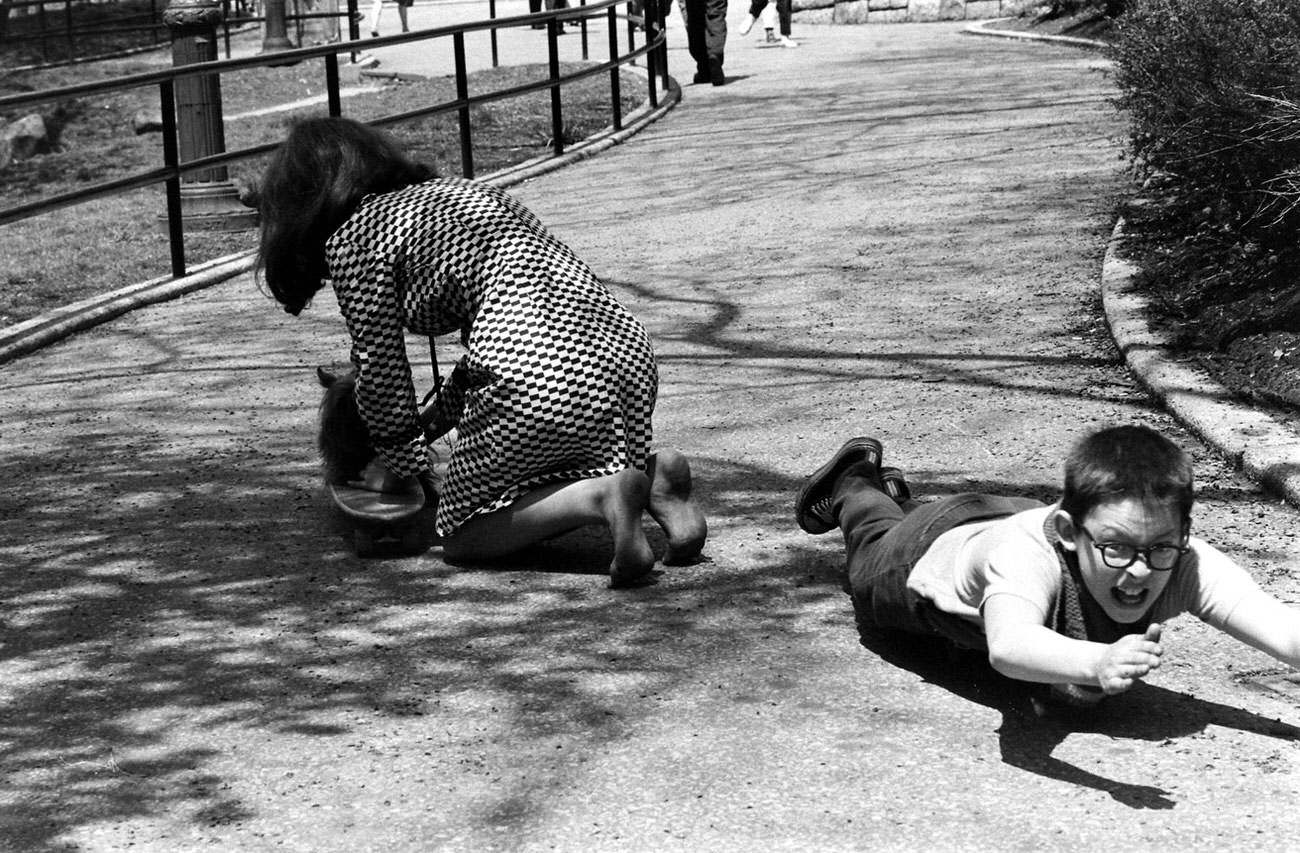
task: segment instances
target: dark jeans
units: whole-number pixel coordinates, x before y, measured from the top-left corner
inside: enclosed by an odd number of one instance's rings
[[[689,53],[696,62],[698,73],[708,73],[713,62],[722,67],[727,32],[725,18],[727,7],[727,0],[684,0],[684,11]]]
[[[907,580],[914,566],[940,535],[962,524],[1005,517],[1043,504],[1031,499],[1002,497],[980,494],[961,494],[921,505],[906,514],[894,501],[873,485],[869,468],[861,463],[848,468],[835,487],[834,506],[845,541],[848,578],[859,629],[892,629],[918,634],[943,637],[964,648],[982,649],[987,646],[979,625],[939,609],[907,588]]]

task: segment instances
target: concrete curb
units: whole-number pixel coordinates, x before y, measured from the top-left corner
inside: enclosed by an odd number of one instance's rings
[[[1020,31],[997,29],[996,25],[1003,21],[1012,20],[1012,18],[1000,18],[992,20],[972,23],[962,30],[963,34],[1032,41],[1038,41],[1056,43],[1092,49],[1103,49],[1107,47],[1106,43],[1092,39],[1064,36],[1032,33]]]
[[[170,300],[250,271],[256,263],[256,251],[248,251],[207,262],[181,278],[166,276],[135,284],[69,304],[0,331],[0,365],[71,335],[108,321],[138,308]],[[627,116],[628,121],[620,131],[609,126],[573,146],[564,155],[540,157],[479,178],[503,189],[584,160],[623,142],[664,115],[681,101],[681,89],[675,79],[669,77],[667,86],[657,108],[644,103]],[[643,76],[645,69],[632,68]]]
[[[1182,423],[1261,483],[1282,495],[1292,505],[1300,506],[1300,443],[1294,431],[1261,410],[1250,407],[1195,366],[1170,359],[1169,337],[1151,329],[1147,321],[1149,301],[1135,290],[1134,280],[1139,268],[1120,256],[1126,222],[1121,217],[1115,225],[1103,262],[1101,287],[1104,311],[1113,338],[1135,377]]]
[[[115,318],[139,307],[173,299],[190,292],[218,283],[252,268],[256,257],[252,251],[228,256],[201,265],[182,278],[162,277],[131,285],[67,305],[0,331],[0,364],[50,344],[67,336]]]
[[[1120,256],[1125,222],[1122,217],[1116,222],[1103,262],[1101,287],[1103,308],[1113,338],[1132,373],[1162,405],[1184,425],[1253,478],[1280,495],[1291,505],[1300,506],[1300,435],[1265,412],[1249,406],[1199,368],[1172,360],[1169,338],[1151,329],[1147,321],[1149,301],[1133,287],[1138,268]],[[998,22],[1010,19],[1004,18],[967,25],[964,34],[1056,43],[1101,50],[1107,45],[1096,40],[995,29]]]

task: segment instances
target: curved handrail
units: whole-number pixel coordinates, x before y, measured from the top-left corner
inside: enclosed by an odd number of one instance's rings
[[[472,178],[470,107],[546,89],[552,90],[553,152],[556,157],[564,153],[559,91],[562,85],[603,73],[611,74],[611,101],[617,130],[622,125],[617,69],[646,57],[650,106],[657,106],[656,74],[667,89],[666,46],[661,5],[648,1],[645,15],[616,14],[630,0],[599,0],[583,6],[458,24],[369,39],[367,48],[451,38],[456,57],[457,98],[419,109],[371,120],[377,126],[456,112],[460,122],[462,173]],[[273,150],[278,143],[268,143],[183,161],[178,157],[175,87],[176,80],[317,59],[324,59],[329,114],[341,115],[338,57],[351,49],[347,42],[293,49],[249,57],[200,62],[168,69],[127,75],[109,80],[0,97],[0,112],[61,100],[151,86],[159,87],[163,121],[163,164],[152,169],[0,210],[0,225],[61,209],[100,197],[162,183],[167,185],[167,215],[174,277],[185,275],[181,202],[182,176],[258,156]],[[539,22],[546,24],[550,73],[546,79],[471,96],[467,92],[464,34],[530,26]],[[557,33],[560,23],[596,18],[602,11],[610,24],[610,59],[568,74],[559,74]],[[642,45],[635,45],[629,25],[626,50],[618,45],[617,20],[645,24],[646,37]]]

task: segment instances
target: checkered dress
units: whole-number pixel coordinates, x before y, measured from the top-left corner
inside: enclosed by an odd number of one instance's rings
[[[440,335],[460,330],[468,349],[432,405],[434,435],[457,429],[435,521],[440,535],[448,535],[473,516],[498,510],[543,484],[591,478],[645,466],[652,434],[651,417],[657,393],[657,367],[646,331],[567,247],[550,234],[532,212],[498,189],[459,179],[440,179],[369,198],[328,240],[326,253],[333,286],[352,341],[359,407],[383,461],[393,473],[406,477],[426,468],[423,435],[403,331]]]

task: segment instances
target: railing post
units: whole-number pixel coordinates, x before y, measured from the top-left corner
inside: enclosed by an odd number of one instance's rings
[[[564,140],[561,95],[559,80],[560,76],[558,48],[559,21],[553,16],[547,19],[547,28],[549,59],[549,79],[554,84],[550,87],[551,97],[552,127],[553,137],[553,151],[556,156],[564,154]]]
[[[74,35],[74,23],[72,11],[72,0],[65,0],[64,9],[64,17],[67,58],[71,60],[76,57],[76,47]]]
[[[462,173],[465,178],[473,178],[474,172],[472,141],[471,113],[468,106],[463,105],[458,110],[458,120],[461,148]],[[453,36],[453,42],[457,99],[463,102],[468,99],[467,70],[464,32],[456,32]]]
[[[166,219],[173,277],[180,278],[186,274],[186,266],[183,235],[183,215],[180,184],[180,179],[174,175],[166,179],[165,192],[167,209]],[[175,169],[179,164],[175,111],[175,81],[167,80],[160,84],[160,105],[162,121],[164,163],[170,169]]]
[[[658,68],[662,76],[661,86],[666,92],[669,82],[668,57],[668,47],[666,37],[666,20],[669,10],[668,4],[674,0],[653,0],[653,4],[657,37],[661,39],[661,45],[659,52]]]
[[[176,78],[174,82],[179,155],[181,164],[225,152],[224,130],[219,74],[204,74]],[[203,230],[242,230],[252,227],[257,221],[256,211],[243,206],[224,166],[218,166],[183,176],[181,198],[187,227]],[[172,35],[173,67],[217,60],[217,25],[221,19],[220,0],[171,0],[162,16]]]
[[[586,0],[580,0],[579,5],[584,9],[584,13],[579,22],[581,41],[581,56],[583,61],[589,61],[588,28],[588,20],[585,12]]]
[[[491,63],[493,68],[499,67],[499,59],[498,32],[495,26],[490,29]],[[497,17],[496,10],[496,0],[489,0],[489,18],[494,21]]]
[[[663,18],[659,13],[659,0],[645,0],[642,11],[647,45],[654,45],[656,40],[662,33]],[[661,57],[658,48],[652,47],[646,53],[646,64],[648,92],[648,98],[651,108],[658,108],[659,104],[656,74]]]
[[[49,49],[47,43],[47,34],[48,28],[46,18],[45,4],[43,2],[37,4],[38,25],[40,36],[42,62],[46,63],[50,62]]]
[[[348,20],[348,36],[349,42],[355,45],[360,40],[360,17],[358,13],[358,7],[357,0],[346,0],[346,4]],[[353,64],[357,63],[361,52],[353,49],[350,53],[350,59]]]
[[[613,125],[616,131],[622,130],[621,79],[621,67],[615,64],[610,71],[610,78],[611,100],[613,115]],[[607,22],[609,58],[611,63],[617,63],[618,57],[618,41],[617,6],[610,6],[607,10]]]
[[[342,113],[341,107],[340,78],[337,54],[329,54],[325,58],[326,82],[328,113],[332,117],[339,117]]]

